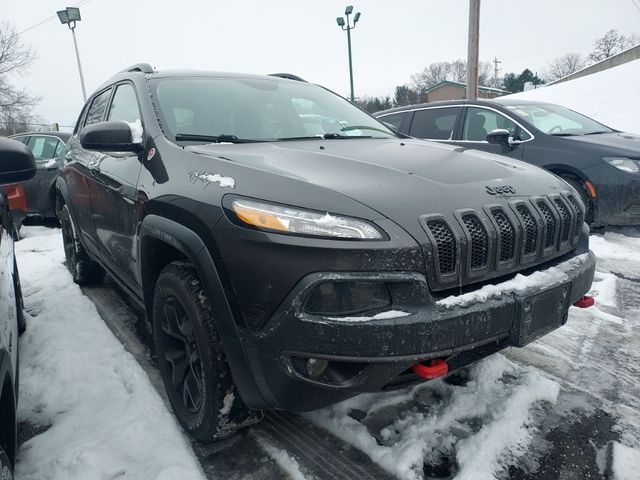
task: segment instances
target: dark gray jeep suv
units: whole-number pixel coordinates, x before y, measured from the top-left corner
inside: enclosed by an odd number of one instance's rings
[[[489,154],[399,137],[380,122],[324,88],[285,74],[265,76],[187,71],[156,71],[143,63],[119,73],[98,89],[86,103],[67,147],[66,162],[57,184],[58,206],[68,264],[77,283],[99,281],[106,270],[146,310],[153,332],[158,363],[175,414],[188,433],[201,440],[219,439],[257,418],[256,409],[312,410],[364,392],[389,390],[444,375],[507,346],[522,346],[566,322],[568,308],[589,290],[594,272],[582,202],[565,182],[535,166]],[[524,288],[513,276],[534,272],[540,280]],[[490,283],[503,284],[489,296],[477,292]]]

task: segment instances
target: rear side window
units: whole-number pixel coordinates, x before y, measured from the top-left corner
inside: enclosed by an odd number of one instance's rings
[[[411,112],[404,112],[400,113],[392,114],[379,117],[377,119],[390,126],[394,129],[403,133],[408,133],[402,130],[401,128],[404,121]]]
[[[13,137],[10,139],[17,141],[18,141],[24,144],[27,144],[28,138],[30,137],[26,136],[21,136],[17,137]]]
[[[56,137],[35,136],[31,136],[27,145],[33,154],[34,157],[37,162],[43,162],[55,158],[57,146],[59,141]]]
[[[440,140],[447,140],[452,139],[453,131],[460,108],[458,107],[448,107],[444,108],[436,108],[421,110],[415,112],[409,134],[418,138]]]
[[[108,89],[95,97],[87,114],[85,125],[89,125],[97,123],[103,120],[108,101],[111,93],[111,89]]]
[[[107,119],[115,121],[117,120],[130,122],[132,123],[141,118],[136,94],[134,88],[131,84],[120,84],[117,88],[111,104],[110,110]]]

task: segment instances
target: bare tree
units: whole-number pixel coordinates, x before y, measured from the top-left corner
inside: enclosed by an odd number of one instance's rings
[[[596,40],[594,44],[594,49],[588,57],[594,62],[601,61],[614,55],[632,46],[638,41],[636,35],[625,36],[614,29],[611,29],[602,37]]]
[[[480,61],[478,68],[478,86],[484,86],[493,85],[494,83],[493,79],[494,71],[492,62],[484,61]]]
[[[450,62],[436,62],[438,63],[433,63],[428,66],[421,72],[412,75],[411,79],[412,81],[414,90],[423,93],[426,89],[444,81],[447,80],[450,72],[451,66]]]
[[[34,58],[34,51],[28,46],[23,43],[13,27],[7,23],[0,23],[0,122],[9,123],[30,117],[30,108],[39,100],[25,91],[12,86],[9,77],[22,74]]]
[[[569,52],[562,56],[554,58],[553,60],[548,63],[548,69],[545,76],[548,81],[553,81],[571,74],[586,66],[586,61],[580,54],[573,52]]]

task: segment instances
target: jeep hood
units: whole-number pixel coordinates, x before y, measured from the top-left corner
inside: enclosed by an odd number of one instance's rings
[[[516,191],[507,198],[525,197],[554,193],[569,188],[562,180],[539,168],[516,160],[484,152],[419,140],[379,139],[359,139],[319,140],[256,143],[250,144],[211,144],[185,147],[191,152],[211,156],[330,189],[350,197],[401,223],[407,221],[416,222],[418,215],[436,213],[449,214],[458,208],[475,208],[492,203],[502,203],[507,199],[487,193],[487,187],[509,186]]]

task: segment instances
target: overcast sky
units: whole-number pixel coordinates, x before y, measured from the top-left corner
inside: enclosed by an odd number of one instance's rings
[[[344,0],[178,0],[85,0],[80,4],[82,19],[76,30],[87,90],[91,92],[111,75],[133,63],[148,62],[157,68],[190,68],[257,73],[290,72],[346,95],[349,89],[346,37],[334,21],[348,3]],[[396,85],[408,82],[411,75],[433,62],[466,58],[468,17],[468,0],[358,0],[354,10],[363,12],[360,21],[352,33],[356,95],[390,95]],[[613,27],[623,33],[640,32],[640,11],[631,0],[481,0],[480,60],[501,59],[501,74],[530,68],[541,74],[549,59],[569,51],[588,53],[595,39]],[[44,119],[66,125],[73,124],[83,104],[71,33],[55,18],[29,29],[64,7],[78,4],[77,0],[2,0],[1,21],[11,22],[22,37],[37,50],[38,56],[25,76],[13,80],[43,98],[36,111]]]

